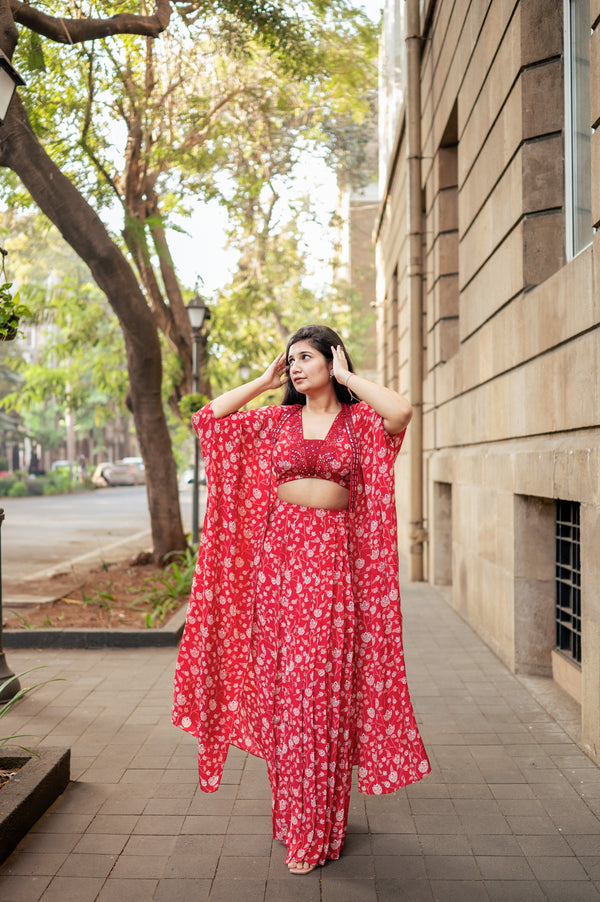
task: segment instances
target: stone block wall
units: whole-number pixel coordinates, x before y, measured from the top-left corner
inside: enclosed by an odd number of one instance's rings
[[[377,367],[379,381],[392,387],[406,396],[410,395],[409,363],[410,355],[408,332],[407,291],[408,257],[408,237],[406,231],[406,169],[401,165],[396,171],[386,205],[381,217],[380,232],[385,238],[376,245],[377,287],[376,311],[377,315]],[[400,551],[406,556],[409,546],[409,484],[408,443],[404,444],[396,465],[396,494],[399,529],[398,538]],[[406,155],[406,148],[402,114],[398,127],[397,146],[398,158],[403,159]],[[395,371],[391,373],[392,361],[395,361]]]
[[[424,28],[421,73],[421,120],[424,268],[422,345],[425,350],[423,384],[423,443],[427,578],[438,585],[452,585],[451,603],[513,671],[552,676],[554,642],[554,536],[556,499],[580,502],[581,520],[582,592],[582,659],[580,671],[583,746],[600,764],[600,569],[600,305],[600,237],[570,261],[566,252],[563,0],[434,0],[422,5]],[[394,172],[382,205],[377,247],[381,374],[385,380],[388,354],[385,348],[387,305],[393,275],[397,279],[399,387],[409,393],[406,297],[406,165],[404,144],[398,141]],[[591,0],[591,85],[592,221],[600,223],[600,0]],[[408,489],[409,459],[399,463],[399,497]],[[408,524],[399,501],[401,549],[405,550]]]

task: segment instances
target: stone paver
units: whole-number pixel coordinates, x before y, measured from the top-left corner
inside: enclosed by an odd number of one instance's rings
[[[203,795],[197,784],[195,740],[170,725],[171,684],[175,658],[174,649],[10,651],[9,664],[18,673],[37,666],[36,679],[63,677],[26,697],[2,722],[10,731],[34,734],[40,746],[68,743],[72,750],[72,783],[0,869],[1,902],[231,902],[240,898],[247,902],[499,902],[600,902],[600,772],[551,714],[553,696],[563,712],[573,705],[548,681],[513,677],[431,586],[409,583],[403,593],[408,676],[416,712],[434,770],[423,782],[386,797],[353,795],[344,857],[304,878],[288,875],[282,845],[270,838],[270,792],[263,762],[231,748],[220,791]]]

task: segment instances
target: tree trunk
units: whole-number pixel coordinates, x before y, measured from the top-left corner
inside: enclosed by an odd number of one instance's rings
[[[162,403],[161,390],[162,367],[160,346],[155,322],[130,265],[110,237],[98,216],[75,187],[54,164],[37,139],[20,99],[15,95],[0,133],[0,165],[7,167],[17,174],[40,209],[57,226],[64,238],[89,267],[95,280],[106,296],[119,321],[124,334],[134,420],[146,470],[148,503],[151,520],[154,558],[159,560],[170,552],[184,550],[185,541],[180,512],[176,468]]]

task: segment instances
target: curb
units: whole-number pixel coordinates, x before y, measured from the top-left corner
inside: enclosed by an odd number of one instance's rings
[[[4,630],[2,635],[4,648],[10,649],[39,648],[131,648],[176,646],[180,641],[185,624],[187,605],[183,605],[160,629],[117,629],[113,630],[99,629],[68,629],[60,630],[54,629]]]
[[[70,780],[70,748],[39,748],[38,757],[19,749],[10,748],[2,749],[0,753],[0,760],[6,768],[20,766],[18,773],[3,786],[0,795],[0,862],[4,861],[28,831],[65,789]]]
[[[119,551],[125,554],[124,547],[132,546],[126,554],[129,554],[140,545],[151,540],[151,533],[147,528],[126,537],[121,538],[107,545],[100,545],[91,551],[80,554],[75,557],[53,563],[27,576],[24,583],[39,586],[40,582],[44,582],[56,575],[68,570],[75,570],[80,565],[92,562],[102,563],[107,556]],[[7,566],[4,567],[5,581],[10,584],[16,582],[16,578],[7,576]],[[5,597],[5,603],[13,604],[18,603],[18,595],[12,592],[12,596],[17,601],[10,601]],[[20,573],[18,579],[19,585],[23,585],[23,577]]]

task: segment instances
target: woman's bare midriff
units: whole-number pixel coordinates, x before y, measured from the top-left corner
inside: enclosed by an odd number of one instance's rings
[[[343,510],[348,508],[349,498],[349,490],[333,482],[315,478],[306,478],[285,483],[279,486],[277,490],[278,498],[284,502],[307,507],[334,510]]]

